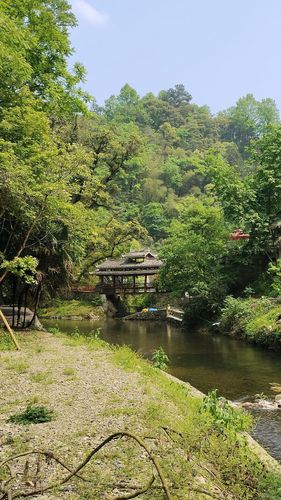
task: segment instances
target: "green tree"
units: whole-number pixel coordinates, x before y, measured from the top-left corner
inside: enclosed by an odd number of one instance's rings
[[[281,219],[281,125],[275,125],[270,128],[266,134],[252,144],[250,163],[254,168],[254,172],[250,180],[251,186],[255,193],[254,208],[257,215],[257,224],[253,226],[253,232],[259,251],[265,253],[273,257],[278,253],[276,250],[279,237],[279,233],[276,228]]]
[[[161,271],[161,283],[163,287],[181,296],[186,292],[193,296],[197,296],[213,305],[218,305],[225,291],[225,277],[223,273],[223,258],[227,254],[228,236],[228,229],[224,219],[222,210],[215,199],[206,197],[196,198],[188,197],[180,203],[178,218],[173,220],[169,229],[169,236],[165,242],[161,251],[161,255],[165,263]]]
[[[146,205],[143,210],[142,217],[142,222],[144,226],[152,237],[156,239],[156,240],[167,236],[167,230],[168,222],[163,204],[152,202]]]
[[[174,88],[170,88],[167,90],[162,90],[159,94],[159,98],[162,100],[167,102],[172,106],[177,108],[183,105],[188,104],[189,104],[192,99],[192,97],[190,93],[186,90],[183,84],[176,84]]]
[[[221,136],[223,140],[235,142],[238,146],[241,153],[245,156],[245,149],[249,144],[252,139],[255,139],[263,134],[269,125],[279,122],[279,114],[274,100],[268,98],[260,101],[257,101],[252,94],[247,94],[246,96],[241,98],[237,101],[236,106],[230,108],[224,112],[219,113],[218,117],[222,121],[217,123],[221,126]]]
[[[70,116],[74,113],[87,110],[82,102],[89,97],[76,85],[85,78],[85,70],[81,64],[75,64],[72,73],[68,69],[68,57],[72,54],[73,50],[70,43],[69,32],[76,24],[76,19],[70,9],[69,3],[65,0],[13,0],[2,0],[0,7],[0,24],[3,28],[4,36],[1,41],[0,50],[4,60],[3,70],[8,77],[3,80],[7,89],[11,82],[13,90],[20,91],[25,84],[37,97],[41,98],[41,103],[52,115],[54,122],[60,113],[60,122],[62,116]],[[15,95],[10,93],[10,97],[14,100]],[[13,59],[9,58],[12,50]]]
[[[141,100],[135,89],[126,83],[121,89],[118,96],[112,96],[105,101],[104,112],[106,117],[110,120],[115,121],[119,123],[128,123],[133,122],[143,124],[147,122],[146,112],[145,111]]]
[[[184,120],[178,110],[172,106],[168,102],[158,98],[151,93],[149,93],[142,99],[143,105],[148,117],[148,123],[154,130],[158,131],[160,128],[160,126],[167,122],[173,127],[184,125]]]

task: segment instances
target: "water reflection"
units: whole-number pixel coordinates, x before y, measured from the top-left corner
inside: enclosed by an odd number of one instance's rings
[[[122,345],[129,345],[149,359],[153,351],[161,345],[167,353],[170,359],[170,373],[182,380],[188,381],[198,389],[206,392],[213,388],[217,388],[221,394],[232,400],[247,399],[258,393],[263,393],[270,395],[269,383],[274,382],[281,385],[281,358],[280,354],[252,346],[231,338],[197,331],[184,331],[164,322],[142,322],[115,320],[108,320],[99,322],[51,320],[44,323],[46,327],[57,325],[61,331],[69,332],[77,328],[81,333],[86,335],[95,328],[100,327],[102,331],[102,338],[111,343]],[[255,437],[277,458],[281,459],[281,411],[259,412],[260,419],[255,430]]]

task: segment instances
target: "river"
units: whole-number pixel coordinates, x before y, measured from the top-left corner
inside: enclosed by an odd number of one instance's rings
[[[136,321],[126,321],[109,319],[95,322],[91,321],[47,320],[43,321],[45,328],[57,326],[62,332],[71,333],[78,327],[80,334],[87,335],[94,329],[100,327],[102,332],[101,337],[108,342],[121,345],[128,345],[150,360],[153,351],[161,345],[169,356],[170,362],[169,373],[182,380],[190,382],[193,386],[205,393],[214,388],[218,389],[220,395],[234,401],[252,400],[254,395],[263,393],[269,396],[273,396],[270,390],[270,383],[281,385],[281,354],[246,344],[241,341],[225,336],[202,331],[184,330],[164,322]],[[253,412],[258,421],[252,434],[271,455],[281,461],[281,410],[261,410]]]

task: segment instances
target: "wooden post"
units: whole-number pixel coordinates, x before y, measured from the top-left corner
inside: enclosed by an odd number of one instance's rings
[[[147,275],[145,275],[144,284],[144,289],[146,293],[147,290]]]
[[[0,318],[2,321],[4,325],[8,331],[17,349],[20,350],[20,347],[15,336],[13,331],[10,326],[6,318],[0,308]]]
[[[167,303],[166,314],[166,318],[170,317],[169,316],[170,309],[170,305],[168,304]]]

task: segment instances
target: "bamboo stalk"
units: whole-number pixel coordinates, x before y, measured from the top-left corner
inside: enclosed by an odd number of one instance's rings
[[[19,349],[20,351],[20,347],[12,329],[11,328],[6,318],[0,308],[0,319],[1,319],[3,323],[10,335],[18,351]]]

